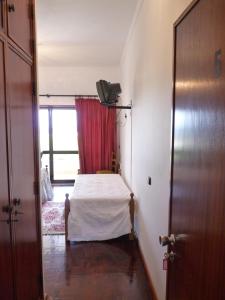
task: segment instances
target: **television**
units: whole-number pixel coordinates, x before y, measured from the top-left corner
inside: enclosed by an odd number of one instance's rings
[[[119,83],[115,83],[113,84],[104,80],[99,80],[96,84],[97,90],[101,104],[109,106],[112,105],[116,104],[118,102],[119,94],[122,92],[121,87]]]

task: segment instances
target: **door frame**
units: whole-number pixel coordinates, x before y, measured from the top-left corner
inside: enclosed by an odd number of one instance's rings
[[[37,234],[39,241],[38,245],[39,247],[39,258],[40,272],[38,280],[39,280],[40,292],[39,290],[40,299],[37,300],[44,300],[44,285],[43,262],[43,255],[42,232],[42,208],[40,188],[41,176],[41,170],[40,154],[39,131],[39,105],[38,92],[37,94],[38,88],[38,60],[37,45],[37,41],[36,36],[37,38],[36,23],[37,18],[36,15],[36,0],[31,0],[30,3],[32,12],[31,29],[32,40],[33,44],[32,51],[33,67],[32,65],[33,85],[33,120],[34,124],[33,128],[34,144],[34,162],[36,182],[34,183],[34,187],[36,194],[36,206],[37,216],[36,220],[37,228]]]
[[[170,176],[170,190],[169,211],[168,235],[172,234],[171,230],[172,222],[172,208],[173,188],[173,181],[174,159],[174,144],[175,122],[175,109],[176,87],[175,89],[176,83],[176,49],[177,43],[176,45],[177,38],[176,31],[177,33],[177,28],[180,24],[189,14],[196,6],[201,0],[193,0],[175,22],[173,26],[173,78],[172,97],[171,124],[171,156],[171,160],[170,165],[171,163]],[[166,300],[170,300],[168,291],[169,287],[170,268],[170,264],[168,264],[168,269],[166,277]]]

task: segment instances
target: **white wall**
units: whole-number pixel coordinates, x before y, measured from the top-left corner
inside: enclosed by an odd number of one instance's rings
[[[131,98],[133,104],[132,115],[128,112],[128,119],[124,118],[124,110],[121,116],[121,128],[120,132],[121,148],[121,165],[123,174],[127,181],[131,185],[137,200],[137,209],[136,228],[140,244],[158,299],[165,300],[166,288],[166,274],[162,269],[162,260],[164,251],[159,244],[158,240],[159,234],[167,234],[168,230],[169,197],[170,181],[170,147],[171,125],[172,91],[172,68],[173,46],[173,23],[192,0],[142,0],[127,42],[121,62],[123,95],[122,100],[124,104],[130,103]],[[152,186],[147,185],[148,175],[152,177]]]
[[[68,67],[46,66],[40,66],[38,71],[39,75],[39,94],[92,94],[97,95],[96,86],[96,82],[100,79],[105,79],[109,81],[116,82],[120,82],[120,71],[119,66],[102,66],[78,67],[74,66]],[[74,104],[74,98],[47,98],[39,97],[40,104]]]

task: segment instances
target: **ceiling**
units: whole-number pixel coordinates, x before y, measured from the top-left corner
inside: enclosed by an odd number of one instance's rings
[[[114,65],[119,63],[123,49],[135,11],[138,0],[37,0],[37,30],[38,52],[39,65],[76,66],[88,66],[92,65],[99,66]]]

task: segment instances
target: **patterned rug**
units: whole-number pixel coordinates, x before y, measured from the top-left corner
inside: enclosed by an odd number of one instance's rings
[[[65,230],[64,209],[64,203],[49,201],[42,205],[42,234],[45,235],[65,234]]]

